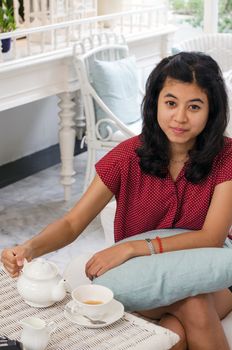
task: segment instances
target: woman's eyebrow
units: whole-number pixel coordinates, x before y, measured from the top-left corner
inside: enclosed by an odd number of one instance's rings
[[[168,93],[163,97],[169,97],[177,99],[177,97],[170,93]]]
[[[189,102],[200,102],[200,103],[204,104],[204,101],[202,99],[198,98],[195,98],[188,101]],[[170,93],[168,93],[163,97],[170,97],[175,99],[179,99],[177,97]]]
[[[204,101],[199,98],[197,98],[189,100],[189,102],[200,102],[200,103],[204,104]]]

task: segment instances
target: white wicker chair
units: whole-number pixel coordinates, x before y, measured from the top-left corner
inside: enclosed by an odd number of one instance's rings
[[[179,43],[179,44],[172,48],[173,53],[180,51],[198,51],[206,53],[210,55],[217,61],[221,68],[223,72],[225,72],[232,69],[232,34],[226,33],[217,33],[215,34],[204,34],[204,35],[189,39]]]
[[[113,61],[128,57],[129,54],[127,46],[124,39],[115,35],[103,35],[99,36],[93,36],[81,43],[82,50],[84,50],[83,54],[79,55],[78,51],[80,43],[75,46],[74,51],[74,63],[77,72],[83,103],[86,122],[86,130],[85,141],[87,145],[88,156],[85,180],[84,189],[85,190],[93,178],[95,173],[94,165],[96,160],[96,150],[108,150],[114,147],[120,142],[141,132],[141,119],[134,123],[128,125],[123,123],[106,105],[99,96],[94,88],[93,89],[91,78],[91,65],[95,59],[106,61]],[[96,104],[104,111],[107,118],[102,119],[97,121],[96,114]],[[103,123],[107,123],[107,136],[102,137],[101,132],[101,127]]]

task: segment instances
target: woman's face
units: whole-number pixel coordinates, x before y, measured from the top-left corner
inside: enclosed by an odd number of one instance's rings
[[[185,145],[188,149],[192,148],[198,135],[203,131],[207,122],[209,110],[208,98],[205,92],[195,83],[185,83],[181,81],[170,78],[167,78],[161,91],[158,98],[158,114],[157,112],[158,124],[166,135],[171,144],[180,144]]]

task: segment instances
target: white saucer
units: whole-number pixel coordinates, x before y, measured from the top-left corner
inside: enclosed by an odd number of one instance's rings
[[[122,318],[124,314],[124,308],[123,304],[118,301],[114,299],[113,299],[111,303],[109,305],[109,310],[104,316],[101,320],[107,322],[104,324],[90,324],[92,323],[81,315],[81,314],[77,315],[73,315],[69,312],[66,310],[64,310],[64,315],[68,320],[81,326],[87,327],[90,328],[100,328],[108,326]],[[69,308],[70,307],[74,301],[71,301],[67,304]]]

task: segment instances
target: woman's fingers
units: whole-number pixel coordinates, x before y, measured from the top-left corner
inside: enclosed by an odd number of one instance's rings
[[[108,259],[104,259],[100,256],[93,256],[87,263],[85,269],[86,276],[92,280],[95,277],[97,277],[107,271],[114,266],[116,265],[111,263],[110,263]]]
[[[85,272],[87,277],[91,279],[92,280],[93,278],[98,276],[98,271],[102,268],[102,264],[101,263],[96,261],[93,259],[88,265],[88,267],[86,264]]]
[[[88,261],[85,266],[85,273],[87,271],[94,262],[94,256],[92,256]]]
[[[20,271],[23,267],[23,263],[25,258],[25,249],[24,249],[19,246],[12,248],[7,248],[2,251],[1,258],[1,262],[3,263],[4,267],[12,277],[16,277],[18,276]]]
[[[89,260],[86,264],[85,271],[86,275],[91,279],[92,279],[101,275],[110,269],[117,266],[121,264],[130,258],[126,244],[117,244],[119,245],[112,246],[94,254]]]

